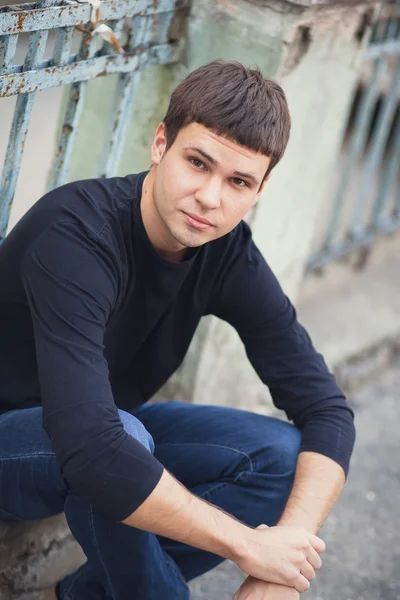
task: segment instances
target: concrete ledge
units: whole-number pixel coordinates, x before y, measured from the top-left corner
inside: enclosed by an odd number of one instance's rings
[[[64,516],[62,515],[40,521],[21,523],[0,522],[0,600],[36,600],[39,596],[40,591],[53,585],[65,575],[74,571],[84,562],[85,558],[80,548],[73,538],[66,523]]]

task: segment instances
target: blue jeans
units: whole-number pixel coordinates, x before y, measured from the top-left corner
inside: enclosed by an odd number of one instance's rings
[[[65,512],[71,532],[84,551],[87,561],[77,572],[66,577],[58,586],[59,599],[66,600],[189,600],[188,581],[214,567],[223,560],[219,556],[115,522],[97,511],[95,507],[69,487],[59,472],[49,438],[43,429],[41,407],[9,412],[0,416],[0,519],[34,520]],[[168,403],[145,404],[129,413],[120,410],[120,416],[127,432],[141,442],[180,481],[195,494],[214,504],[254,528],[262,523],[275,524],[282,512],[291,489],[302,434],[293,426],[275,419],[235,409],[172,402]]]

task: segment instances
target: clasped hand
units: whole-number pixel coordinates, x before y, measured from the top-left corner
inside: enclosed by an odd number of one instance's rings
[[[315,571],[321,567],[322,562],[320,556],[325,550],[325,543],[318,537],[301,528],[288,526],[269,527],[262,525],[252,531],[252,535],[246,541],[246,549],[243,555],[235,563],[246,573],[256,579],[293,588],[299,592],[305,592],[310,586],[310,582],[315,578]]]

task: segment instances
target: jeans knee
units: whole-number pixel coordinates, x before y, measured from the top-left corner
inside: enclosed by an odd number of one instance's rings
[[[284,422],[281,422],[279,428],[278,434],[274,442],[269,448],[271,455],[271,459],[269,472],[279,474],[294,473],[296,466],[300,449],[301,441],[301,431],[294,426]]]
[[[301,443],[301,433],[295,426],[280,420],[268,417],[262,417],[256,431],[253,431],[254,437],[254,449],[253,453],[255,464],[254,470],[260,473],[275,475],[289,475],[294,473],[296,466]]]
[[[154,441],[151,435],[144,426],[141,421],[129,413],[123,410],[119,410],[118,412],[125,430],[125,431],[139,442],[148,450],[152,453],[154,453],[155,446]]]

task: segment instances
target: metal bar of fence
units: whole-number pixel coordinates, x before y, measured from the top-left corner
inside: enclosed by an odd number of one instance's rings
[[[157,30],[159,39],[165,42],[169,39],[168,38],[172,22],[173,17],[175,13],[170,13],[164,12],[166,13],[154,15],[154,20],[157,20]]]
[[[393,18],[388,21],[387,37],[390,39],[395,39],[397,32],[398,25],[398,21],[395,19]]]
[[[8,68],[3,74],[8,76],[8,82],[11,75],[22,74],[24,71],[24,65],[13,65]],[[44,70],[48,69],[54,72],[54,68],[55,62],[54,58],[49,58],[42,61],[38,66],[36,70]],[[103,49],[96,52],[95,57],[99,56],[103,56],[113,54],[114,50],[110,44],[107,49],[103,48]],[[65,63],[65,65],[69,65],[78,62],[79,58],[79,54],[71,54],[68,59]],[[10,89],[5,92],[1,97],[7,97],[5,96],[15,95],[16,91]],[[139,49],[138,52],[139,52],[144,49]],[[156,44],[152,48],[156,48]],[[70,29],[69,27],[64,29]],[[1,82],[6,80],[0,80]],[[135,54],[137,53],[135,50]]]
[[[43,90],[49,88],[87,80],[100,76],[116,73],[127,73],[131,71],[142,69],[153,64],[166,64],[177,61],[180,55],[180,45],[162,44],[146,49],[140,49],[132,55],[125,55],[97,56],[92,59],[84,60],[60,67],[47,67],[28,74],[24,73],[0,76],[0,97]]]
[[[363,57],[364,61],[375,59],[386,56],[397,55],[400,53],[400,40],[389,40],[385,42],[380,42],[372,43],[368,49]]]
[[[369,88],[363,96],[355,118],[354,128],[350,144],[349,154],[336,196],[332,216],[328,226],[323,246],[329,249],[332,245],[344,204],[345,196],[355,164],[364,148],[368,130],[368,125],[370,121],[374,105],[385,71],[386,62],[384,58],[380,58],[375,64],[374,73]]]
[[[73,4],[57,5],[53,4],[47,8],[38,8],[36,3],[24,5],[22,10],[12,10],[8,7],[0,8],[0,36],[32,31],[67,27],[86,23],[91,19],[92,7],[89,3],[81,4]],[[171,10],[171,0],[133,0],[109,0],[101,3],[100,12],[102,20],[119,19],[129,16],[149,16]],[[185,6],[185,2],[179,2],[179,7]]]
[[[105,145],[98,166],[98,176],[105,177],[115,173],[121,157],[123,148],[123,141],[135,95],[140,76],[139,72],[122,73],[118,79],[115,92],[113,105],[111,111],[105,138]],[[137,45],[144,44],[149,41],[153,19],[149,17],[141,18],[135,17],[132,21],[132,26],[130,44],[130,51]]]
[[[105,145],[98,168],[98,175],[104,177],[115,174],[122,155],[124,138],[126,134],[128,123],[132,108],[136,91],[139,81],[140,74],[137,72],[120,75],[115,93],[114,102],[110,117],[107,131],[105,139]],[[131,49],[151,41],[152,28],[154,24],[154,16],[144,18],[142,25],[139,21],[139,18],[134,17],[132,27],[132,36],[130,44]],[[167,39],[174,13],[170,12],[163,15],[159,27],[157,39],[164,43]]]
[[[21,94],[17,99],[13,120],[11,127],[4,166],[0,183],[0,242],[3,240],[6,234],[10,213],[12,200],[14,195],[22,158],[26,136],[28,130],[35,94],[33,89],[31,93]],[[35,31],[30,34],[29,39],[28,51],[25,60],[24,67],[28,71],[36,67],[42,60],[48,36],[48,32]]]
[[[66,181],[70,165],[74,145],[83,109],[87,86],[87,81],[85,80],[73,84],[70,88],[66,106],[64,120],[57,149],[50,172],[48,183],[50,189],[60,186]],[[79,60],[92,59],[96,51],[97,37],[92,37],[87,45],[84,35],[82,37],[80,51],[78,56]],[[65,53],[60,52],[66,56],[68,53],[68,45],[65,49]]]
[[[388,219],[384,214],[385,205],[390,201],[392,190],[394,195],[396,195],[396,191],[395,186],[397,177],[400,173],[400,121],[398,118],[395,128],[393,139],[389,153],[386,159],[386,164],[380,185],[373,211],[370,224],[370,228],[374,228]],[[394,203],[393,215],[396,215],[396,203]],[[398,195],[400,200],[400,184],[399,186]],[[400,214],[400,206],[398,211]]]
[[[71,55],[73,38],[75,29],[72,27],[66,27],[58,30],[56,36],[55,44],[54,48],[52,64],[59,66],[63,66],[68,64]]]
[[[389,127],[393,118],[396,108],[398,100],[398,92],[400,85],[400,61],[399,61],[393,77],[390,88],[387,93],[381,110],[380,110],[365,163],[362,180],[356,200],[350,227],[350,235],[354,237],[361,234],[363,225],[362,219],[365,206],[368,200],[369,192],[372,186],[377,169],[382,159],[385,147],[390,131]]]
[[[7,72],[11,66],[13,62],[15,56],[18,39],[18,33],[13,35],[0,37],[0,75]]]
[[[394,116],[399,109],[400,65],[400,0],[392,0],[383,4],[372,33],[369,47],[363,56],[364,64],[369,62],[372,68],[368,81],[368,88],[363,92],[351,125],[348,150],[344,150],[346,159],[341,181],[335,199],[332,214],[321,249],[309,257],[307,265],[307,272],[317,271],[336,259],[342,259],[355,250],[364,250],[371,246],[378,235],[390,235],[400,228],[400,143],[400,118],[395,121]],[[348,186],[358,175],[360,164],[362,169],[357,196],[349,228],[351,233],[338,239],[339,225],[345,201],[349,197]],[[357,262],[358,266],[363,263],[362,255]],[[392,122],[396,130],[391,131]],[[374,200],[372,207],[370,200]],[[392,60],[397,56],[397,61]]]
[[[21,65],[10,65],[6,72],[3,74],[9,75],[22,73],[24,70],[24,66],[23,64]],[[49,58],[50,59],[43,60],[38,67],[40,69],[44,69],[53,65],[53,59]],[[69,62],[74,62],[71,57]],[[76,56],[75,59],[76,61]]]
[[[324,250],[313,255],[309,258],[306,269],[307,272],[312,272],[320,269],[331,263],[334,260],[339,260],[344,258],[353,251],[368,247],[381,235],[390,235],[400,228],[400,214],[387,219],[378,225],[374,230],[364,231],[362,235],[358,238],[344,240],[339,244],[328,250]]]
[[[99,177],[106,177],[115,174],[121,158],[123,149],[123,142],[128,124],[131,110],[140,76],[140,72],[122,74],[119,78],[116,87],[115,97],[110,120],[105,139],[105,147],[101,157],[97,172]]]

